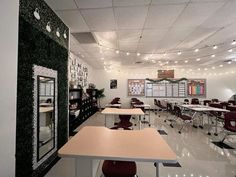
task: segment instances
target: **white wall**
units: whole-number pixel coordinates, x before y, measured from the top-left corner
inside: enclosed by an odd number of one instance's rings
[[[1,82],[0,91],[0,153],[0,176],[5,177],[11,177],[15,176],[15,146],[16,124],[16,97],[17,75],[17,61],[18,39],[18,20],[19,4],[19,0],[0,0],[0,15],[1,19],[0,32],[0,50],[1,48],[0,57],[0,84]]]
[[[110,102],[114,97],[121,97],[122,107],[129,107],[130,99],[127,95],[127,79],[134,79],[157,78],[157,69],[124,69],[119,71],[108,72],[103,70],[94,70],[95,83],[99,89],[101,88],[105,88],[105,93],[106,97],[101,100],[101,105],[103,108],[105,104]],[[207,97],[201,99],[207,99],[218,98],[221,100],[228,100],[232,95],[236,93],[236,72],[232,73],[236,68],[236,67],[233,68],[221,70],[217,72],[215,71],[217,75],[212,74],[204,74],[203,72],[195,73],[191,74],[187,72],[179,70],[175,70],[175,78],[180,78],[184,77],[189,78],[207,78]],[[110,89],[110,79],[117,79],[118,85],[117,89]],[[140,97],[138,98],[145,103],[153,105],[153,98]]]

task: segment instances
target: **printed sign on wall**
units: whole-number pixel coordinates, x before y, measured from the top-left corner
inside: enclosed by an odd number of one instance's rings
[[[195,97],[202,96],[206,96],[206,79],[189,79],[188,82],[188,96],[197,96]]]
[[[158,70],[158,78],[174,78],[174,70]]]
[[[128,79],[128,96],[145,96],[145,79]]]

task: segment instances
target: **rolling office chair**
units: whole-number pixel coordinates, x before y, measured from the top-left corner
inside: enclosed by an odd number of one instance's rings
[[[182,113],[181,109],[177,106],[175,106],[176,116],[181,119],[183,123],[181,127],[178,132],[180,135],[183,128],[186,123],[191,122],[192,118],[191,116],[183,114]]]
[[[189,99],[184,99],[184,104],[189,104]]]
[[[211,100],[204,100],[203,103],[205,106],[209,105],[211,102]]]
[[[157,99],[154,99],[154,105],[155,107],[154,112],[156,115],[159,107],[158,106],[158,104]]]
[[[119,161],[109,160],[105,160],[103,163],[102,167],[102,171],[104,175],[104,177],[137,177],[136,172],[137,174],[137,170],[136,163],[133,161]],[[121,127],[114,127],[110,129],[112,129],[115,130]],[[131,130],[128,128],[123,128],[126,130]]]
[[[197,98],[192,98],[191,103],[191,104],[198,105],[200,104],[199,99]]]
[[[236,135],[236,112],[229,112],[225,114],[224,119],[224,129],[226,130],[225,135],[221,141],[221,143],[223,143],[227,136],[232,135]]]
[[[213,103],[218,102],[219,102],[219,100],[214,98],[212,100]]]
[[[229,100],[228,103],[234,105],[236,105],[236,102],[233,100]]]
[[[167,103],[167,111],[169,114],[169,115],[173,115],[175,116],[171,118],[170,119],[168,115],[167,117],[164,121],[165,122],[169,121],[170,123],[170,125],[173,129],[173,124],[171,123],[176,122],[177,117],[175,115],[175,105],[173,110],[171,103],[170,105],[170,103],[169,103]]]

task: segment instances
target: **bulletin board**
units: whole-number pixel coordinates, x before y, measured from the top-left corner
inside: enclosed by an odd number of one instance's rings
[[[128,79],[128,96],[145,96],[145,79]]]
[[[188,96],[205,97],[206,95],[206,79],[188,79]]]

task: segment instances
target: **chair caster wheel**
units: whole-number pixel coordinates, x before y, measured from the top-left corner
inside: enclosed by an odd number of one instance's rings
[[[169,126],[172,128],[174,128],[172,124]]]
[[[206,134],[211,135],[211,133],[209,132]]]
[[[166,120],[163,121],[166,122]]]
[[[181,131],[178,131],[179,134],[181,134]]]
[[[137,126],[137,124],[134,124],[134,126]]]
[[[151,124],[149,124],[149,127],[151,127]]]
[[[218,136],[218,134],[216,133],[213,134],[216,136]]]

